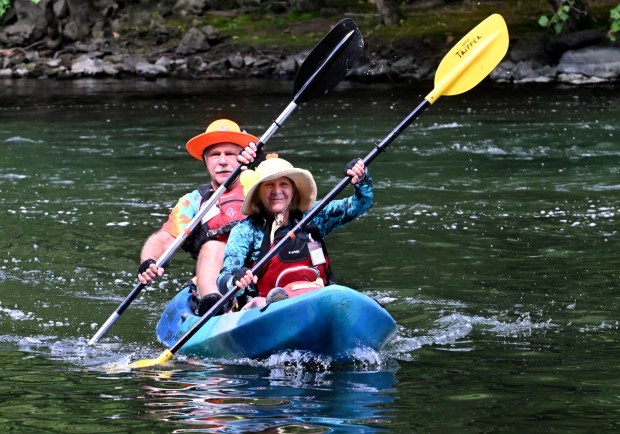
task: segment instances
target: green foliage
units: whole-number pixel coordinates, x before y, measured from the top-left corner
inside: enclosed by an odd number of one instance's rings
[[[539,18],[538,22],[542,27],[551,28],[555,31],[556,34],[560,34],[564,29],[566,21],[569,19],[571,10],[574,6],[575,2],[574,0],[564,0],[552,16],[548,18],[545,14]]]
[[[609,38],[613,41],[616,41],[616,33],[620,32],[620,3],[616,7],[610,10],[610,28],[608,34]]]
[[[0,0],[0,17],[2,17],[10,7],[11,5],[11,0]],[[33,2],[31,3],[37,4],[41,1],[39,0],[30,0]]]
[[[9,9],[10,5],[10,0],[0,0],[0,17],[4,15],[5,12]]]
[[[575,4],[575,0],[563,0],[559,7],[552,16],[548,17],[544,15],[539,18],[538,24],[543,27],[549,28],[554,30],[556,34],[560,34],[565,28],[566,23],[569,19],[572,13],[580,13]],[[620,32],[620,3],[609,11],[610,17],[610,26],[608,32],[608,36],[612,41],[616,41],[616,33]]]

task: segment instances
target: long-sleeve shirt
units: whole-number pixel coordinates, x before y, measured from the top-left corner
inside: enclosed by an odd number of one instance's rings
[[[231,232],[225,249],[223,267],[217,280],[218,287],[223,294],[233,289],[232,276],[237,269],[244,267],[250,267],[258,260],[265,232],[270,229],[261,224],[258,219],[249,218],[236,225]],[[363,215],[367,210],[371,208],[374,196],[374,187],[369,173],[362,181],[354,185],[354,194],[346,198],[332,201],[312,219],[324,239],[331,232]],[[293,227],[293,222],[289,221],[288,225],[278,230],[290,231]]]

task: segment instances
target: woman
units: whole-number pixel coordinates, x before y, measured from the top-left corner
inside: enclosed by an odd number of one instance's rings
[[[293,271],[289,279],[299,278],[309,280],[308,273],[323,282],[330,283],[329,261],[323,240],[330,232],[360,217],[372,206],[374,191],[372,181],[361,160],[354,160],[345,167],[345,173],[350,177],[355,190],[353,196],[343,199],[331,201],[310,223],[255,275],[249,269],[299,222],[316,201],[317,188],[310,171],[293,167],[289,162],[276,157],[266,159],[254,171],[248,170],[243,173],[241,179],[246,195],[241,211],[249,217],[232,229],[224,254],[223,267],[218,278],[218,290],[223,294],[233,290],[242,290],[251,285],[257,287],[258,295],[248,307],[263,305],[270,290],[280,284],[278,279],[288,272]]]

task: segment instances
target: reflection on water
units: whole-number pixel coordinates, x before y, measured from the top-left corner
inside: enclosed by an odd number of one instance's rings
[[[187,432],[199,429],[203,432],[309,432],[367,432],[370,428],[380,432],[380,427],[389,425],[389,405],[395,398],[393,387],[396,381],[394,373],[389,371],[375,372],[309,372],[293,368],[273,369],[226,365],[192,367],[198,371],[174,371],[159,379],[157,387],[147,387],[144,398],[148,401],[148,412],[164,420],[185,424],[188,430],[178,429],[174,432]]]

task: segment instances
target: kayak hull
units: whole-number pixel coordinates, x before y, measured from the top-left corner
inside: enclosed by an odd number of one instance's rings
[[[332,285],[262,307],[217,316],[212,318],[179,349],[179,353],[207,358],[237,359],[241,358],[262,359],[281,352],[297,350],[328,356],[340,361],[351,359],[356,349],[368,349],[379,351],[396,332],[396,323],[386,310],[375,300],[350,288],[338,285]],[[199,319],[188,307],[192,296],[188,287],[177,294],[164,310],[156,329],[158,339],[169,347],[179,340]]]

